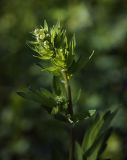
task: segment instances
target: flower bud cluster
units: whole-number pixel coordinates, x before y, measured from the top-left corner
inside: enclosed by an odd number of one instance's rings
[[[47,30],[43,28],[39,29],[35,29],[34,31],[34,35],[36,39],[38,42],[43,41],[44,42],[50,38],[50,35],[48,34],[48,30]]]
[[[54,66],[60,69],[66,69],[71,65],[73,60],[74,54],[73,49],[74,51],[73,39],[72,42],[68,43],[68,39],[66,34],[66,30],[64,30],[61,28],[59,23],[54,26],[49,30],[47,23],[45,21],[44,25],[45,26],[34,30],[33,34],[35,39],[33,45],[34,43],[34,50],[38,53],[37,57],[40,59],[46,60],[50,60],[53,66]]]
[[[51,41],[51,36],[48,30],[48,26],[44,26],[44,27],[39,28],[41,29],[35,29],[33,33],[33,34],[35,38],[35,50],[38,54],[38,55],[37,57],[41,59],[47,60],[52,58],[54,54],[54,52]]]
[[[63,105],[65,102],[65,98],[61,96],[57,96],[56,99],[57,104],[59,105]]]

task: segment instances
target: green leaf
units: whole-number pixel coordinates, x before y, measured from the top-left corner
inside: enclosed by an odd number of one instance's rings
[[[100,151],[101,146],[103,142],[103,138],[98,145],[97,144],[96,149],[95,147],[93,151],[87,158],[87,160],[97,160],[99,151]]]
[[[79,143],[77,141],[75,144],[75,159],[78,160],[83,160],[83,151]]]
[[[104,120],[105,122],[102,128],[102,132],[104,133],[105,132],[108,127],[109,129],[110,124],[117,113],[118,111],[118,109],[115,110],[111,112],[112,111],[107,111],[104,116]]]
[[[17,93],[17,94],[26,99],[34,101],[40,103],[42,103],[42,99],[41,99],[39,95],[38,97],[38,95],[34,93],[29,90],[24,91],[18,92]]]
[[[109,111],[105,113],[96,114],[96,115],[93,120],[93,123],[86,133],[85,135],[81,146],[78,144],[76,144],[76,160],[78,159],[79,160],[81,159],[86,160],[99,160],[97,159],[101,156],[100,155],[106,147],[106,143],[111,133],[110,127],[110,123],[108,127],[106,126],[104,125],[108,122],[107,121],[109,122],[109,118],[111,123],[111,119],[114,117],[115,113],[113,112],[109,112]],[[102,131],[102,128],[105,126],[106,128],[105,132]],[[92,117],[94,115],[95,113],[92,113]]]
[[[96,139],[99,134],[101,129],[104,122],[102,118],[102,114],[101,116],[98,114],[97,113],[94,121],[92,125],[93,126],[88,127],[90,128],[88,129],[87,130],[84,137],[82,144],[83,151],[85,152],[89,151],[87,150],[91,148],[94,143]]]
[[[56,43],[56,39],[59,34],[61,34],[60,22],[57,22],[57,24],[51,28],[50,32],[51,36],[51,42],[54,48],[55,44],[57,45]]]
[[[90,117],[89,112],[84,112],[82,113],[77,113],[73,115],[73,121],[76,122],[80,123],[81,121]]]
[[[48,25],[45,19],[44,22],[44,30],[45,28],[48,32]]]
[[[58,113],[54,115],[54,118],[57,120],[68,123],[68,119],[67,118],[64,114],[60,113]]]
[[[73,100],[73,104],[77,104],[80,98],[81,94],[81,90],[80,88],[77,92],[77,93]]]
[[[96,110],[95,109],[91,109],[88,111],[91,117],[92,116],[96,113]]]
[[[53,89],[56,95],[60,95],[61,93],[61,89],[60,78],[59,80],[58,76],[53,76]]]
[[[108,129],[97,138],[95,143],[94,144],[89,150],[87,153],[87,158],[90,160],[95,160],[100,159],[101,154],[102,154],[105,149],[107,145],[107,141],[108,139],[111,134],[112,130],[112,128]]]
[[[78,73],[81,69],[85,67],[85,65],[89,62],[92,57],[94,53],[94,50],[88,58],[87,58],[83,55],[79,57],[80,58],[76,61],[74,60],[72,64],[72,66],[71,64],[69,71],[70,69],[70,73],[76,73],[77,72]]]
[[[58,22],[56,23],[55,28],[59,29],[61,26],[60,21],[56,21]]]
[[[71,42],[70,41],[69,48],[69,52],[67,58],[67,64],[68,68],[71,66],[74,60],[75,52],[74,52],[76,45],[75,35],[74,35]]]
[[[93,123],[91,125],[87,130],[84,137],[82,144],[82,147],[84,154],[85,159],[86,157],[88,158],[89,156],[89,159],[87,160],[97,160],[98,157],[101,149],[103,145],[103,149],[105,144],[108,136],[107,136],[109,132],[111,122],[116,113],[116,111],[112,112],[110,111],[105,112],[107,113],[102,113],[96,114],[95,118],[93,119]]]
[[[32,101],[34,101],[40,103],[42,107],[43,107],[49,112],[51,112],[53,106],[57,106],[57,104],[55,100],[55,95],[52,94],[52,93],[45,89],[37,89],[39,90],[35,89],[37,90],[33,89],[30,89],[25,91],[19,92],[17,92],[19,95],[26,99],[28,99]]]
[[[44,66],[44,69],[43,67],[42,71],[46,71],[55,75],[58,76],[60,75],[59,68],[56,66],[52,66],[48,67]]]
[[[90,110],[80,113],[75,113],[73,116],[73,121],[78,123],[78,124],[85,119],[87,119],[87,120],[95,116],[96,112],[96,110]]]
[[[72,40],[72,48],[75,49],[76,45],[76,40],[75,35],[73,35]]]
[[[40,67],[41,67],[41,71],[46,71],[50,73],[51,73],[56,76],[60,76],[61,74],[58,67],[53,65],[49,62],[49,63],[46,61],[41,61],[44,63],[37,62],[39,63],[35,63]]]

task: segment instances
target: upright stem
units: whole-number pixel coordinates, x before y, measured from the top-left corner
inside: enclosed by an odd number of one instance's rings
[[[68,112],[71,116],[72,118],[73,114],[73,109],[72,102],[71,89],[68,77],[67,78],[67,74],[65,71],[65,83],[67,98],[67,102]]]
[[[71,128],[70,133],[70,141],[69,154],[69,160],[74,160],[75,159],[74,156],[75,150],[75,146],[74,135],[73,128]]]
[[[73,109],[72,100],[71,89],[68,77],[66,72],[64,72],[65,85],[67,97],[67,103],[68,113],[69,113],[72,118],[73,116]],[[69,154],[69,160],[74,160],[75,144],[74,136],[73,125],[70,129],[70,139]]]

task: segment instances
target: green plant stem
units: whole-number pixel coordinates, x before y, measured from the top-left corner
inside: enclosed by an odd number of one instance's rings
[[[70,141],[69,154],[69,160],[74,160],[75,159],[74,156],[75,150],[75,146],[74,133],[73,128],[72,127],[70,130]]]
[[[67,97],[67,104],[68,112],[70,115],[72,119],[73,116],[73,107],[72,100],[71,89],[68,77],[66,72],[64,72],[65,85]],[[74,135],[73,126],[71,126],[70,131],[70,139],[69,154],[69,160],[74,160],[75,144]]]
[[[68,112],[71,116],[72,119],[73,116],[73,109],[72,102],[71,89],[70,85],[69,80],[66,73],[65,74],[65,83],[67,98],[67,102]]]

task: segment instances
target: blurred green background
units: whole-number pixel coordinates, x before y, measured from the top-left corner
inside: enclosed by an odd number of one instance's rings
[[[79,109],[82,111],[87,108],[102,110],[109,108],[114,108],[118,107],[119,111],[114,121],[113,122],[114,130],[108,142],[108,146],[106,152],[104,153],[107,158],[109,157],[114,160],[127,160],[127,0],[121,0],[54,0],[1,0],[0,3],[0,160],[63,160],[67,157],[69,136],[68,136],[66,127],[52,119],[38,104],[25,100],[18,96],[16,92],[23,88],[33,86],[38,86],[45,87],[50,89],[52,78],[48,73],[42,73],[39,68],[35,65],[36,59],[32,57],[33,51],[27,46],[26,41],[31,39],[31,32],[37,27],[43,24],[45,18],[50,26],[51,26],[59,20],[66,27],[70,34],[75,33],[77,41],[77,52],[84,55],[87,58],[94,49],[95,54],[91,62],[78,74],[72,82],[74,97],[76,97],[77,90],[81,88],[82,94],[79,104]]]

